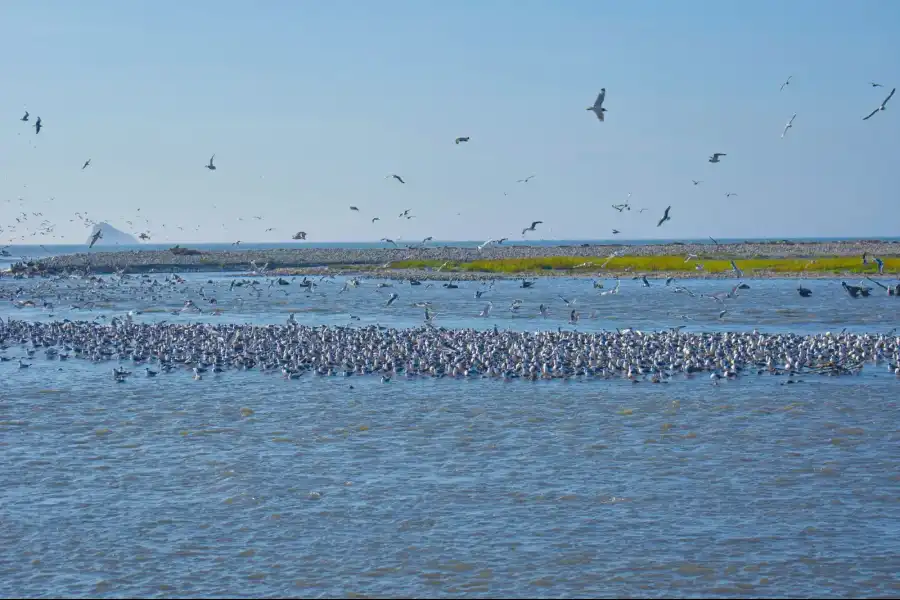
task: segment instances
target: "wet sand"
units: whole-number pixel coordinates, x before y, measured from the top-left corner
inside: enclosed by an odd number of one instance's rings
[[[506,245],[492,246],[480,251],[475,248],[433,247],[406,249],[293,248],[258,250],[211,251],[193,255],[174,254],[170,251],[91,252],[49,258],[39,262],[40,270],[47,273],[59,273],[69,269],[82,269],[89,267],[94,273],[109,273],[124,268],[131,272],[167,271],[173,270],[246,272],[253,270],[252,261],[259,267],[268,264],[269,272],[292,274],[331,272],[351,274],[403,277],[479,279],[487,277],[521,277],[525,274],[463,273],[438,273],[432,270],[387,270],[388,263],[409,260],[458,261],[560,257],[605,257],[616,251],[626,256],[682,256],[692,253],[707,259],[735,259],[810,258],[861,256],[865,251],[871,256],[889,257],[900,256],[900,243],[871,240],[846,242],[778,242],[723,244],[657,244],[635,245],[529,246]],[[657,276],[727,278],[727,274],[705,273],[691,270],[682,273],[668,272]],[[796,273],[754,272],[755,277],[796,277]],[[540,271],[540,275],[574,275],[572,270]],[[613,271],[603,271],[604,275],[613,276]]]

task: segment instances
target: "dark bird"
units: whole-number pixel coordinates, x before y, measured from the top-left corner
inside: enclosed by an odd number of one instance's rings
[[[603,122],[606,109],[602,107],[605,97],[606,92],[605,88],[601,88],[601,90],[593,106],[587,108],[586,110],[594,112],[599,120],[599,121]]]
[[[350,210],[353,211],[359,212],[359,211],[358,207],[354,206],[350,206]]]
[[[891,98],[894,94],[897,88],[893,88],[889,95],[885,99],[880,106],[871,112],[870,114],[863,118],[863,120],[867,120],[873,116],[880,111],[885,111],[887,103]],[[38,123],[41,121],[38,119]]]
[[[800,296],[806,298],[806,297],[810,297],[812,295],[812,291],[809,289],[802,286],[802,284],[799,284],[798,288],[798,292]]]
[[[703,182],[700,180],[692,180],[694,186],[698,185]]]
[[[293,235],[292,238],[294,240],[306,240],[307,234],[307,233],[303,231],[300,231]]]
[[[542,221],[535,221],[529,226],[531,227],[527,227],[522,230],[522,235],[524,236],[526,232],[530,231],[534,231],[536,230],[536,226],[543,223]]]
[[[710,164],[711,163],[716,163],[720,162],[719,157],[723,156],[727,156],[727,154],[723,153],[714,153],[709,159]]]
[[[536,175],[531,175],[523,179],[517,180],[518,183],[526,183]]]
[[[214,165],[214,161],[215,155],[214,153],[210,159],[209,164],[205,165],[206,168],[212,171],[216,170],[216,166]]]
[[[455,139],[455,142],[457,145],[464,142],[468,142],[470,138],[468,137],[459,137]]]
[[[36,132],[36,134],[40,134],[39,133],[42,128],[42,121],[40,117],[38,117],[34,125]]]
[[[376,217],[372,218],[371,222],[374,223],[375,221],[379,221],[380,219],[379,217]]]
[[[869,82],[869,83],[873,88],[882,87],[883,87],[883,85],[879,83],[873,82]]]
[[[83,164],[82,169],[83,170],[88,166],[91,164],[91,159],[89,159]]]
[[[670,220],[669,213],[671,206],[668,206],[665,210],[663,217],[662,217],[658,223],[658,227],[660,226],[667,221]]]
[[[615,235],[620,233],[620,231],[615,229],[613,229],[611,233]]]
[[[26,110],[25,114],[24,115],[20,120],[24,122],[26,122],[30,119],[29,118],[30,113]]]
[[[102,230],[98,229],[92,236],[89,244],[89,248],[92,248],[98,240],[102,238]]]
[[[400,182],[401,184],[405,184],[405,182],[399,175],[395,174],[390,174],[385,177],[387,178],[393,178]]]
[[[789,76],[785,82],[781,85],[780,90],[781,91],[783,90],[785,86],[789,85],[790,82],[792,78],[792,74],[791,76]]]

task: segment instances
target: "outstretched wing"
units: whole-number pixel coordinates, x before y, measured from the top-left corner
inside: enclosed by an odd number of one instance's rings
[[[604,87],[598,95],[593,107],[597,109],[601,108],[605,98],[606,92]],[[602,120],[602,115],[599,115],[601,120]]]
[[[865,117],[863,117],[863,120],[867,120],[873,116],[878,112],[879,112],[880,108],[877,108],[874,110],[869,114]]]
[[[883,108],[886,104],[891,98],[894,94],[897,88],[893,88],[892,90],[885,100],[882,102],[881,107]]]

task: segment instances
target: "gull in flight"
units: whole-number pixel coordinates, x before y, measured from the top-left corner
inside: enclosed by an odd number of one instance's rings
[[[784,138],[787,132],[791,127],[792,129],[792,124],[797,115],[798,114],[794,113],[787,124],[786,124],[782,134],[780,138]]]
[[[457,137],[455,140],[455,144],[457,144],[457,145],[461,143],[468,142],[470,138],[467,136],[465,137]]]
[[[616,205],[612,205],[612,209],[613,208],[621,213],[627,206],[626,204],[618,204]]]
[[[885,111],[887,103],[891,98],[894,94],[897,88],[893,88],[889,95],[885,99],[880,106],[871,112],[870,114],[863,118],[863,120],[867,120],[873,116],[880,111]],[[40,117],[37,121],[40,122]]]
[[[714,153],[709,159],[710,164],[711,163],[716,163],[720,162],[720,161],[719,157],[723,156],[727,156],[727,154],[723,153]]]
[[[372,218],[371,222],[373,223],[380,220],[380,218],[379,217],[375,217],[373,218]]]
[[[742,278],[743,274],[742,270],[738,268],[734,260],[730,260],[730,264],[732,268],[738,278]]]
[[[601,88],[601,90],[593,106],[587,108],[588,111],[593,111],[596,115],[600,122],[604,122],[604,113],[607,111],[602,106],[605,99],[606,92],[606,88]]]
[[[398,217],[398,218],[402,218],[407,216],[409,213],[411,209],[407,209],[401,213],[400,214]]]
[[[387,238],[382,238],[380,241],[387,243],[389,243],[395,246],[396,246],[396,242],[394,240]]]
[[[350,210],[353,211],[359,212],[359,211],[358,207],[354,206],[349,206]]]
[[[26,110],[24,115],[20,120],[24,122],[26,122],[30,119],[29,118],[30,113]]]
[[[692,180],[694,186],[701,184],[699,183],[702,183],[702,180]]]
[[[94,244],[95,245],[98,240],[102,238],[102,230],[98,229],[92,236],[89,244],[89,248],[92,248]]]
[[[671,206],[668,206],[665,210],[665,212],[663,216],[658,223],[658,227],[660,226],[667,221],[670,220],[669,213]]]
[[[612,229],[612,234],[615,235],[620,233],[620,231],[616,229]]]
[[[522,230],[522,234],[523,236],[529,231],[534,231],[536,230],[536,226],[543,223],[542,221],[533,221],[530,227],[527,227]]]
[[[780,90],[781,91],[783,90],[785,86],[789,85],[790,82],[792,78],[792,74],[791,76],[789,76],[785,82],[781,85]]]
[[[395,174],[390,174],[385,177],[386,179],[393,178],[400,182],[401,184],[405,184],[405,182],[399,175]]]
[[[869,83],[873,88],[882,87],[883,87],[883,85],[879,83],[873,82],[869,82]]]
[[[738,194],[730,192],[729,192],[725,194],[727,198],[728,197],[737,196]]]
[[[389,306],[398,298],[398,294],[396,292],[392,292],[385,306]]]
[[[38,135],[42,127],[42,121],[40,117],[38,117],[34,125],[36,132]]]
[[[523,179],[517,180],[518,183],[526,183],[536,175],[531,175]]]
[[[300,231],[293,235],[292,238],[294,240],[306,240],[307,234],[307,233],[303,231]]]
[[[208,170],[212,171],[216,170],[216,166],[214,165],[214,161],[215,155],[214,153],[210,159],[209,164],[205,165],[205,166]]]
[[[83,164],[82,169],[83,170],[88,166],[91,164],[91,159],[89,159]]]

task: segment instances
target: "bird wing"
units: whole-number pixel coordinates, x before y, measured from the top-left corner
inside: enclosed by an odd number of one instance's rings
[[[215,157],[215,154],[213,154],[210,159],[210,165],[212,165]]]
[[[864,117],[863,116],[863,120],[867,120],[873,116],[878,112],[879,112],[880,108],[876,108],[876,109],[871,112],[871,113]]]
[[[392,176],[399,181],[401,183],[405,183],[403,179],[398,175],[397,176],[396,174]]]
[[[893,88],[892,90],[885,100],[882,102],[881,107],[884,108],[886,104],[891,98],[894,94],[897,88]]]
[[[594,111],[599,121],[604,122],[605,120],[604,113],[603,111],[597,110],[598,111]]]
[[[601,108],[604,101],[606,92],[604,87],[598,95],[593,107],[598,109]],[[599,115],[601,119],[602,121],[602,115]]]
[[[538,224],[542,224],[542,221],[533,221],[531,225],[531,229],[535,229]]]

